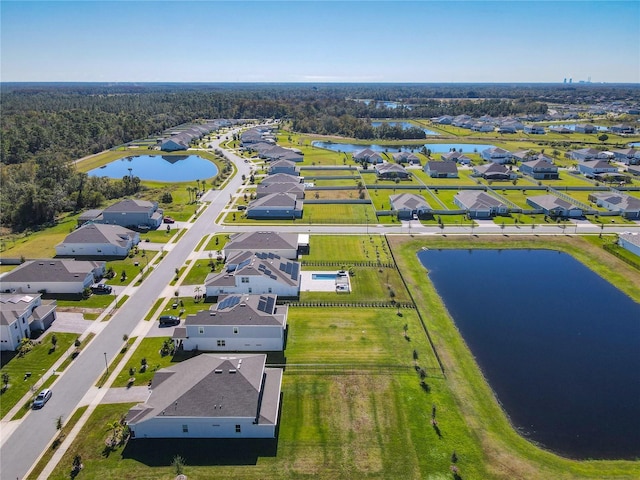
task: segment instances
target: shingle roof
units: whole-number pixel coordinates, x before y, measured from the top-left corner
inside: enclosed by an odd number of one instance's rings
[[[538,196],[532,196],[527,198],[527,201],[532,204],[536,205],[547,210],[551,210],[559,208],[567,210],[579,208],[578,206],[571,203],[554,195],[542,195]]]
[[[291,286],[295,286],[299,285],[299,281],[300,263],[283,258],[276,254],[259,252],[255,253],[251,252],[241,252],[227,260],[227,267],[225,271],[218,273],[208,275],[205,280],[205,286],[236,286],[236,276],[244,276],[269,277],[271,280]]]
[[[457,193],[455,197],[469,210],[475,210],[491,208],[507,207],[500,200],[482,191],[472,190],[462,190]]]
[[[124,247],[135,237],[136,233],[126,228],[117,225],[97,224],[86,224],[68,235],[61,244],[105,244],[107,243]]]
[[[278,173],[276,174],[269,175],[261,180],[261,184],[276,183],[301,183],[302,177],[288,174],[284,173]]]
[[[188,315],[185,321],[185,326],[204,325],[271,326],[286,326],[286,306],[276,308],[277,295],[267,295],[232,294],[220,296],[216,305],[207,310],[200,311],[195,314]],[[283,313],[276,314],[276,310],[282,310]]]
[[[401,193],[403,194],[391,195],[389,197],[393,210],[429,210],[431,209],[429,205],[424,198],[420,195],[409,193]]]
[[[229,241],[225,246],[225,250],[237,250],[254,251],[290,249],[297,249],[298,245],[298,234],[285,233],[281,233],[270,231],[259,231],[255,232],[239,233],[231,236]]]
[[[116,203],[106,208],[103,212],[145,212],[150,209],[155,208],[155,204],[149,201],[144,200],[132,199],[126,199]]]
[[[636,211],[640,210],[640,199],[633,197],[629,195],[612,192],[599,192],[590,195],[611,204],[615,205],[621,209],[625,211]]]
[[[299,202],[294,194],[286,193],[273,193],[252,201],[249,207],[249,209],[264,207],[283,207],[293,209],[299,209]]]
[[[76,282],[84,279],[97,268],[103,268],[106,262],[90,261],[79,261],[68,259],[41,259],[27,261],[2,277],[2,282]]]
[[[443,173],[457,173],[457,164],[453,161],[428,161],[427,166],[428,170]]]

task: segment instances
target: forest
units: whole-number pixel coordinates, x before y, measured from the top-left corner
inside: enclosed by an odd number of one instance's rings
[[[72,161],[134,140],[160,136],[165,129],[200,118],[278,118],[290,120],[295,130],[303,133],[332,134],[364,139],[375,138],[387,139],[424,138],[424,132],[418,128],[405,130],[385,125],[375,128],[369,123],[372,118],[426,118],[443,115],[467,114],[473,116],[542,113],[547,111],[547,102],[578,103],[590,100],[606,101],[639,99],[640,91],[636,86],[605,86],[466,84],[165,84],[2,83],[0,87],[1,114],[0,119],[0,227],[17,231],[53,223],[58,213],[101,205],[104,200],[130,195],[139,187],[139,181],[94,179],[75,171]],[[379,102],[399,102],[398,107],[390,108]]]

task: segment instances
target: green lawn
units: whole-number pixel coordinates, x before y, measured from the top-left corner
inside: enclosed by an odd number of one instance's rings
[[[216,250],[222,250],[228,241],[230,236],[226,234],[216,234],[210,238],[208,242],[204,248],[205,251]]]
[[[148,232],[141,234],[141,241],[138,245],[139,249],[144,249],[147,238],[149,242],[158,243],[165,243],[169,242],[176,233],[180,231],[174,227],[167,231],[167,226],[171,226],[169,224],[165,225],[163,224],[156,230],[152,230]]]
[[[211,273],[216,271],[220,271],[221,267],[216,261],[214,256],[212,260],[213,261],[214,269],[213,270],[209,264],[211,260],[203,260],[205,259],[197,260],[191,268],[182,282],[183,285],[199,285],[204,284],[204,281],[207,275]]]
[[[55,298],[57,303],[58,307],[68,307],[88,309],[103,309],[116,300],[115,295],[103,294],[92,294],[89,298],[84,299],[79,296],[63,295],[46,295],[47,298]]]
[[[26,231],[25,233],[5,235],[1,237],[2,253],[3,257],[12,258],[16,258],[25,257],[25,259],[49,258],[56,256],[55,245],[62,242],[68,234],[72,232],[76,227],[78,214],[75,215],[63,215],[55,226],[34,233]]]
[[[51,351],[51,342],[52,332],[38,339],[33,349],[23,357],[19,357],[13,352],[2,352],[2,366],[0,370],[0,374],[8,373],[10,378],[8,389],[0,395],[0,418],[4,417],[43,375],[61,356],[77,338],[77,334],[65,333],[56,333],[57,341],[57,346],[55,350]],[[25,372],[31,372],[31,376],[25,379]],[[37,391],[32,393],[35,397]]]
[[[343,235],[339,236],[331,235],[314,235],[310,235],[310,251],[308,255],[301,256],[303,261],[314,262],[343,262],[347,264],[355,262],[362,262],[377,261],[376,251],[380,256],[381,262],[388,263],[392,261],[385,237],[378,235],[371,235],[368,237],[364,235]]]
[[[129,256],[121,260],[112,261],[107,263],[107,269],[113,268],[115,274],[114,278],[107,281],[110,285],[119,286],[129,285],[133,280],[141,271],[142,268],[146,268],[153,263],[154,258],[158,255],[160,255],[160,252],[144,250],[144,244],[141,242],[136,253],[132,251],[133,256]],[[126,278],[122,282],[122,272],[125,272]]]
[[[456,210],[460,210],[460,207],[454,203],[454,198],[458,191],[459,190],[447,190],[432,188],[431,191],[432,195],[444,205],[447,209]],[[428,202],[432,205],[434,204],[428,196],[427,198]],[[440,209],[440,207],[436,202],[436,208]]]

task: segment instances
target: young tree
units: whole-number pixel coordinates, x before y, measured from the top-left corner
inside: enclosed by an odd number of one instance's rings
[[[56,351],[55,350],[58,342],[57,336],[54,334],[52,334],[51,341],[52,346],[52,350]]]

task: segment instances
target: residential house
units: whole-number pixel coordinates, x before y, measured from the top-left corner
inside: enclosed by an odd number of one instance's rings
[[[157,202],[135,199],[126,199],[110,206],[103,210],[102,217],[102,223],[119,225],[125,227],[134,227],[144,226],[152,229],[156,229],[161,225],[163,218],[163,210],[158,208]]]
[[[574,127],[575,132],[589,134],[593,134],[597,132],[597,127],[591,124],[576,124]]]
[[[558,167],[557,167],[546,158],[542,157],[531,161],[524,162],[520,165],[519,169],[523,174],[528,175],[537,180],[542,180],[559,179]]]
[[[435,178],[458,178],[458,174],[457,165],[455,161],[429,161],[424,165],[424,170],[430,177]]]
[[[514,161],[526,162],[529,161],[534,160],[538,155],[537,153],[531,150],[521,150],[523,151],[518,151],[513,153],[512,156]]]
[[[293,183],[298,184],[303,183],[304,177],[283,173],[274,173],[276,174],[269,175],[261,179],[261,184],[278,183]]]
[[[187,316],[183,327],[176,328],[173,337],[179,347],[185,350],[212,351],[283,351],[285,344],[285,334],[287,326],[287,315],[288,309],[286,305],[277,305],[277,295],[255,295],[234,294],[219,296],[218,302],[209,309]]]
[[[392,155],[396,163],[402,164],[407,163],[411,165],[421,165],[420,158],[416,155],[410,152],[400,151],[402,152],[393,153]]]
[[[589,195],[589,200],[599,206],[605,208],[610,211],[615,212],[624,217],[630,219],[640,219],[640,199],[619,192],[611,191],[605,192],[597,192]]]
[[[628,173],[632,175],[640,175],[640,166],[632,166],[630,165],[627,169]]]
[[[140,240],[139,233],[133,231],[118,225],[111,225],[87,223],[71,233],[60,243],[55,247],[57,256],[70,256],[74,257],[85,256],[103,256],[126,257],[132,247],[138,244]]]
[[[295,176],[299,176],[300,172],[299,166],[298,168],[295,162],[288,160],[277,160],[272,162],[271,161],[268,171],[270,175],[280,173],[287,174]]]
[[[604,160],[597,160],[595,161],[583,162],[578,164],[578,168],[579,172],[590,178],[594,177],[595,175],[607,173],[617,173],[618,171],[617,167]]]
[[[583,210],[576,205],[554,195],[544,195],[527,197],[527,203],[536,209],[540,209],[547,215],[554,217],[570,218],[583,217]]]
[[[431,214],[432,210],[430,206],[422,195],[410,193],[403,193],[389,196],[391,210],[396,212],[398,219],[402,219],[404,220],[411,219],[415,216],[422,218]]]
[[[394,163],[385,162],[378,164],[374,167],[378,178],[383,179],[408,179],[410,175],[405,168],[398,164]]]
[[[445,115],[443,116],[431,118],[431,122],[442,125],[451,125],[453,120],[453,116]]]
[[[23,338],[31,338],[32,332],[47,330],[56,318],[56,300],[42,300],[40,294],[28,295],[13,293],[0,293],[0,351],[15,351]]]
[[[272,253],[264,253],[244,252],[227,259],[226,267],[223,272],[209,274],[205,279],[206,296],[216,296],[224,294],[275,294],[281,297],[298,297],[300,286],[300,262],[289,260]]]
[[[70,259],[41,259],[26,261],[13,270],[0,277],[0,289],[4,292],[37,293],[45,292],[55,294],[81,294],[84,290],[103,277],[105,273],[105,262],[99,261],[78,261]]]
[[[281,368],[266,368],[266,354],[221,356],[210,354],[202,354],[157,371],[152,379],[149,396],[146,401],[130,409],[125,420],[133,439],[156,438],[275,438],[280,407],[282,372]]]
[[[575,132],[572,130],[564,126],[560,125],[561,126],[553,126],[549,127],[549,131],[553,133],[557,133],[566,135],[568,134],[572,134]]]
[[[293,219],[302,217],[303,209],[303,200],[297,199],[295,194],[290,193],[273,193],[252,201],[249,205],[246,211],[247,218],[274,219]]]
[[[472,160],[461,152],[454,151],[456,150],[441,154],[441,160],[446,161],[452,161],[459,164],[464,165],[470,165]]]
[[[640,164],[640,150],[633,148],[623,149],[613,150],[614,158],[617,161],[622,162],[628,165],[636,165]]]
[[[296,183],[261,183],[256,188],[256,198],[259,199],[271,194],[282,193],[286,193],[295,195],[296,199],[304,199],[305,193],[305,188],[304,184]]]
[[[633,126],[625,124],[619,124],[610,127],[610,131],[617,134],[634,134],[635,130]]]
[[[546,132],[544,127],[539,125],[525,125],[522,131],[526,134],[545,134]]]
[[[77,219],[77,226],[80,226],[88,222],[102,223],[102,209],[90,209],[80,214]]]
[[[474,123],[473,123],[471,127],[471,130],[479,132],[492,132],[496,129],[493,123],[479,121]]]
[[[180,136],[176,135],[175,137],[168,138],[161,141],[160,148],[163,151],[174,151],[187,150],[189,147],[189,142],[186,136]]]
[[[512,124],[506,124],[506,123],[499,126],[497,131],[501,134],[513,134],[517,133],[517,130],[516,125]]]
[[[606,154],[603,151],[592,148],[584,148],[570,151],[566,154],[569,159],[575,160],[579,162],[584,162],[591,161],[608,158]]]
[[[492,147],[482,151],[481,156],[484,160],[499,164],[503,164],[512,163],[513,155],[508,151],[498,147]]]
[[[625,232],[618,235],[618,245],[633,253],[638,256],[640,256],[640,234],[637,232],[629,233],[631,232]]]
[[[508,207],[497,198],[483,191],[477,190],[461,190],[454,196],[454,203],[462,209],[467,211],[468,215],[472,218],[489,218],[496,215],[508,213]]]
[[[504,165],[500,164],[492,163],[481,165],[473,167],[474,176],[480,176],[485,179],[490,180],[507,180],[517,178],[517,175]]]
[[[472,124],[473,120],[471,116],[464,114],[457,116],[453,118],[451,124],[454,126],[462,128],[469,128]]]
[[[363,163],[366,162],[372,164],[378,164],[383,162],[382,156],[378,153],[369,148],[367,148],[354,153],[353,156],[354,161]]]
[[[225,258],[231,258],[241,253],[248,251],[256,253],[272,253],[284,258],[295,260],[301,252],[300,249],[301,241],[300,234],[292,233],[282,233],[271,231],[254,231],[250,232],[233,234],[224,247],[223,252]]]

